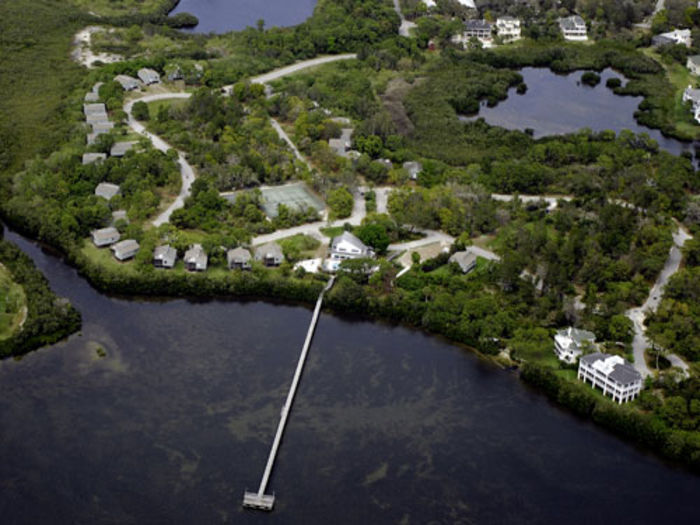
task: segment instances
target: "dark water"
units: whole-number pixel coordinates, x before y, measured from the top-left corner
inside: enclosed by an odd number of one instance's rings
[[[188,12],[198,17],[200,23],[193,30],[194,32],[205,33],[211,32],[220,33],[243,29],[248,26],[256,27],[257,21],[263,18],[266,27],[278,26],[283,27],[296,25],[304,21],[311,15],[316,4],[316,0],[181,0],[179,4],[171,14],[176,14],[180,12]]]
[[[693,144],[664,137],[660,131],[639,125],[633,116],[643,97],[617,96],[605,84],[608,78],[616,77],[626,82],[623,76],[608,68],[601,73],[601,83],[593,88],[580,83],[583,72],[575,72],[568,75],[558,75],[545,68],[524,68],[520,71],[528,88],[524,95],[518,95],[513,87],[509,92],[508,98],[493,107],[482,106],[477,117],[483,117],[489,124],[519,130],[532,129],[536,138],[548,135],[571,133],[586,127],[594,131],[613,130],[617,132],[627,129],[637,133],[646,133],[657,142],[662,149],[677,155],[687,150],[694,151]],[[474,117],[463,117],[465,121]]]
[[[82,335],[15,361],[0,362],[0,513],[2,524],[124,523],[145,524],[282,523],[286,524],[427,523],[692,523],[697,517],[700,478],[672,467],[548,404],[543,397],[525,388],[515,376],[482,362],[470,353],[432,337],[404,329],[322,315],[269,488],[277,493],[277,509],[270,515],[240,509],[243,490],[256,489],[311,313],[305,308],[250,302],[143,302],[112,299],[95,293],[72,269],[23,240],[10,234],[36,261],[58,293],[69,297],[85,316]],[[108,357],[97,358],[96,346],[104,347]]]

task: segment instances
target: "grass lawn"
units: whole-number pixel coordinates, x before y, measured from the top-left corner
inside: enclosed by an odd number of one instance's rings
[[[286,258],[291,261],[299,260],[317,257],[322,243],[318,240],[305,234],[298,234],[293,236],[279,240],[278,243],[282,248]]]
[[[170,99],[154,101],[147,104],[149,109],[150,116],[153,118],[157,115],[159,110],[164,107],[167,108],[182,108],[188,103],[188,99],[180,99],[176,98],[174,99]]]
[[[0,263],[0,340],[7,339],[15,333],[23,319],[26,305],[26,297],[22,286],[12,280],[12,276],[5,266]]]
[[[332,227],[320,228],[321,233],[331,239],[340,235],[345,231],[344,227],[340,226],[336,227]]]

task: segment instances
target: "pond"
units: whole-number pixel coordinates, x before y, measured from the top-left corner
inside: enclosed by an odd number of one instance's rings
[[[179,5],[170,13],[188,12],[194,15],[199,19],[199,23],[192,31],[200,33],[223,33],[234,30],[241,30],[248,26],[256,27],[257,21],[263,18],[266,27],[277,26],[281,27],[297,25],[305,21],[312,13],[317,0],[180,0]]]
[[[493,107],[488,107],[484,102],[477,116],[460,118],[467,121],[482,117],[489,124],[510,129],[531,129],[535,138],[551,135],[571,133],[583,128],[589,128],[594,131],[613,130],[617,132],[627,129],[637,133],[646,133],[657,142],[662,149],[677,155],[685,151],[694,151],[694,144],[666,137],[658,130],[648,128],[637,123],[633,115],[644,98],[617,95],[605,85],[608,78],[618,78],[624,82],[624,77],[609,68],[600,73],[601,83],[594,87],[581,84],[582,71],[564,75],[556,74],[549,69],[527,67],[520,71],[528,88],[526,94],[518,95],[515,88],[509,89],[508,98]]]
[[[98,294],[67,265],[11,232],[7,237],[31,255],[58,294],[68,297],[84,314],[83,332],[62,343],[0,364],[0,512],[4,524],[43,523],[285,523],[581,523],[689,523],[696,519],[700,478],[679,470],[560,410],[523,385],[514,374],[499,369],[455,345],[403,328],[322,315],[269,487],[277,496],[275,511],[268,515],[241,509],[243,491],[257,487],[310,317],[310,309],[257,302],[171,300],[163,302],[118,299]]]

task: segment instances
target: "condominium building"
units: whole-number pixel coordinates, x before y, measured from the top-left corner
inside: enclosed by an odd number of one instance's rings
[[[606,354],[597,352],[583,356],[579,361],[578,378],[584,382],[590,382],[593,388],[597,387],[601,389],[604,395],[610,395],[615,402],[622,403],[632,400],[639,395],[642,387],[642,376],[632,365],[619,356]]]

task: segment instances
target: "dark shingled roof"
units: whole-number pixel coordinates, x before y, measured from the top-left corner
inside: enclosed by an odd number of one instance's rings
[[[633,366],[627,363],[622,364],[616,364],[613,371],[609,376],[609,378],[622,385],[627,385],[635,382],[641,379],[641,374],[635,370]]]

